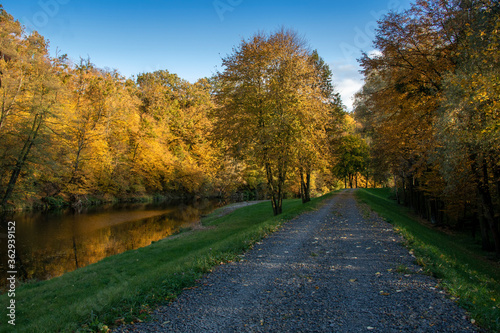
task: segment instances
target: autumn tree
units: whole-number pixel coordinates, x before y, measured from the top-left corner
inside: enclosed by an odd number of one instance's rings
[[[327,169],[331,158],[331,148],[336,144],[335,140],[340,136],[342,120],[344,115],[340,94],[336,93],[332,83],[332,72],[328,64],[321,58],[315,49],[311,54],[311,62],[314,67],[317,78],[312,82],[313,88],[317,89],[316,93],[320,93],[315,112],[319,116],[322,123],[314,122],[310,123],[306,129],[309,132],[303,138],[302,142],[298,145],[298,168],[300,181],[301,195],[303,203],[311,201],[311,179],[312,173],[316,170],[323,170]]]
[[[368,161],[369,153],[367,144],[362,138],[356,135],[350,134],[341,138],[340,143],[336,149],[334,172],[339,178],[344,179],[345,189],[348,183],[350,188],[352,188],[355,181],[356,189],[358,185],[357,179],[359,174],[364,172],[366,170]]]
[[[434,126],[438,119],[443,95],[443,77],[449,71],[453,70],[455,65],[451,56],[456,48],[455,38],[456,28],[449,19],[457,9],[454,4],[437,1],[418,1],[411,9],[401,13],[390,13],[380,23],[374,46],[381,51],[380,55],[364,56],[361,61],[366,77],[377,85],[377,89],[371,89],[368,103],[371,110],[377,113],[375,117],[381,121],[371,122],[376,128],[377,137],[376,144],[391,153],[387,154],[403,193],[403,201],[410,206],[419,210],[430,190],[437,187],[427,188],[426,184],[441,184],[434,179],[438,165],[430,160],[432,153],[439,145],[436,139]]]
[[[2,36],[0,66],[0,78],[1,82],[0,95],[1,112],[0,117],[0,136],[1,140],[0,153],[2,158],[1,175],[0,206],[5,206],[13,193],[23,170],[32,165],[30,158],[34,154],[34,149],[47,142],[46,137],[49,133],[48,123],[59,103],[58,99],[59,83],[56,68],[48,54],[47,44],[44,38],[35,32],[24,37],[22,27],[8,14],[0,6],[0,32]]]
[[[481,226],[484,242],[491,234],[497,253],[500,248],[500,237],[498,227],[499,198],[498,181],[498,27],[499,7],[497,2],[486,0],[462,1],[447,1],[430,0],[416,2],[411,9],[401,13],[391,13],[381,20],[375,43],[380,54],[372,56],[365,55],[361,61],[366,79],[365,86],[358,99],[356,114],[369,130],[374,147],[382,157],[381,164],[392,170],[401,194],[401,200],[435,223],[444,223],[458,211],[462,213],[461,219],[474,219],[474,214],[485,220],[486,229]]]
[[[323,96],[319,87],[319,77],[315,67],[311,60],[311,55],[304,43],[296,34],[290,31],[282,30],[270,35],[258,34],[247,40],[243,40],[233,53],[223,60],[224,71],[219,74],[220,87],[216,95],[217,107],[217,131],[221,137],[225,138],[233,156],[258,161],[265,171],[274,214],[278,216],[282,211],[282,203],[287,175],[295,165],[299,154],[308,151],[311,147],[307,146],[308,138],[319,128],[318,124],[325,123],[321,109],[323,105]]]
[[[211,95],[212,90],[211,83],[206,79],[202,79],[192,84],[165,70],[149,73],[144,73],[138,76],[139,96],[142,103],[140,107],[141,130],[134,138],[134,154],[137,162],[137,166],[146,179],[156,179],[149,186],[154,184],[154,188],[172,191],[179,193],[184,192],[191,194],[200,193],[209,189],[215,181],[219,158],[218,149],[211,145],[210,138],[212,130],[212,122],[208,115],[213,107]]]

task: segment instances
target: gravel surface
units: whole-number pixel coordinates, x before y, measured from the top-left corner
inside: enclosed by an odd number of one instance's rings
[[[153,321],[120,327],[116,332],[479,332],[478,328],[472,325],[465,312],[454,303],[445,292],[438,288],[436,280],[421,273],[420,267],[415,265],[413,256],[401,245],[402,239],[393,230],[391,225],[376,216],[362,211],[353,196],[353,191],[343,191],[316,211],[304,214],[287,223],[277,232],[273,234],[242,256],[243,260],[218,267],[211,273],[204,277],[196,288],[184,291],[174,302],[158,309],[153,316]]]

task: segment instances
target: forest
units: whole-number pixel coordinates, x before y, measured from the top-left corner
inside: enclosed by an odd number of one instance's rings
[[[223,71],[191,83],[164,69],[127,78],[115,71],[97,68],[89,59],[81,59],[75,63],[65,55],[50,56],[48,41],[36,32],[27,34],[21,24],[0,6],[0,206],[5,210],[30,207],[49,208],[67,205],[85,205],[97,201],[130,200],[159,196],[184,198],[202,196],[229,196],[242,193],[247,198],[269,198],[275,215],[281,214],[283,197],[296,196],[307,202],[311,197],[342,187],[394,186],[397,200],[437,226],[472,231],[481,239],[483,248],[500,254],[500,72],[499,68],[500,5],[494,0],[417,0],[408,11],[388,14],[380,20],[374,45],[378,52],[363,55],[359,60],[365,76],[365,86],[357,93],[353,113],[347,112],[332,82],[332,69],[296,32],[282,28],[273,33],[258,33],[240,43],[222,61]]]
[[[365,76],[365,85],[356,98],[355,117],[363,126],[363,135],[370,147],[371,167],[378,173],[383,172],[393,179],[398,201],[412,208],[420,215],[438,226],[469,230],[480,237],[483,249],[493,250],[500,256],[500,235],[499,231],[500,203],[500,54],[500,4],[496,1],[485,0],[461,1],[433,1],[416,1],[411,9],[401,13],[392,13],[380,21],[374,45],[381,52],[374,56],[364,55],[360,60]]]

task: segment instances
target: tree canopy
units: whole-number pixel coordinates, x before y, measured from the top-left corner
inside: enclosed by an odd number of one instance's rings
[[[254,160],[264,169],[271,198],[274,214],[282,213],[282,201],[285,190],[285,183],[291,171],[297,168],[303,173],[310,173],[321,153],[321,149],[325,141],[329,102],[328,71],[321,71],[325,65],[318,66],[318,55],[310,52],[303,41],[292,31],[281,30],[273,34],[258,34],[247,40],[243,40],[233,53],[223,60],[224,71],[217,76],[220,85],[216,95],[217,106],[216,113],[216,128],[220,139],[225,142],[229,152],[235,157],[245,160]]]

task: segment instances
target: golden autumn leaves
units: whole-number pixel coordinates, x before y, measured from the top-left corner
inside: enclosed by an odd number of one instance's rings
[[[193,84],[165,71],[140,74],[135,81],[124,78],[114,71],[97,69],[88,59],[74,65],[64,56],[53,58],[49,56],[46,40],[36,33],[24,34],[22,26],[0,7],[0,80],[0,206],[7,208],[23,205],[50,205],[71,201],[85,200],[92,196],[102,196],[106,200],[118,197],[127,198],[157,193],[169,193],[187,195],[212,190],[220,185],[224,171],[220,167],[221,152],[210,142],[211,122],[207,112],[213,108],[211,95],[212,87],[206,78]]]
[[[218,75],[219,86],[216,95],[216,131],[234,157],[257,162],[265,171],[274,213],[279,215],[282,211],[282,201],[285,191],[285,182],[290,173],[298,171],[302,182],[302,189],[308,197],[310,173],[320,165],[327,146],[327,128],[334,120],[331,116],[331,100],[333,93],[331,87],[322,90],[329,78],[325,82],[321,66],[296,33],[283,29],[273,34],[258,34],[247,40],[243,40],[233,53],[223,60],[224,71]]]
[[[275,213],[281,213],[281,201],[288,188],[285,183],[299,183],[304,202],[310,199],[312,172],[326,168],[331,138],[335,135],[341,115],[340,99],[333,92],[329,68],[316,52],[311,52],[295,33],[282,30],[270,35],[258,34],[236,48],[234,53],[222,61],[226,70],[212,78],[190,83],[165,70],[143,73],[132,79],[126,79],[115,71],[98,69],[87,59],[73,64],[65,55],[54,59],[49,55],[46,40],[35,32],[27,36],[18,22],[0,7],[0,107],[0,205],[7,209],[20,204],[50,206],[89,200],[92,196],[106,200],[117,198],[129,199],[157,193],[175,196],[228,195],[238,188],[262,191],[261,185],[267,182]]]

